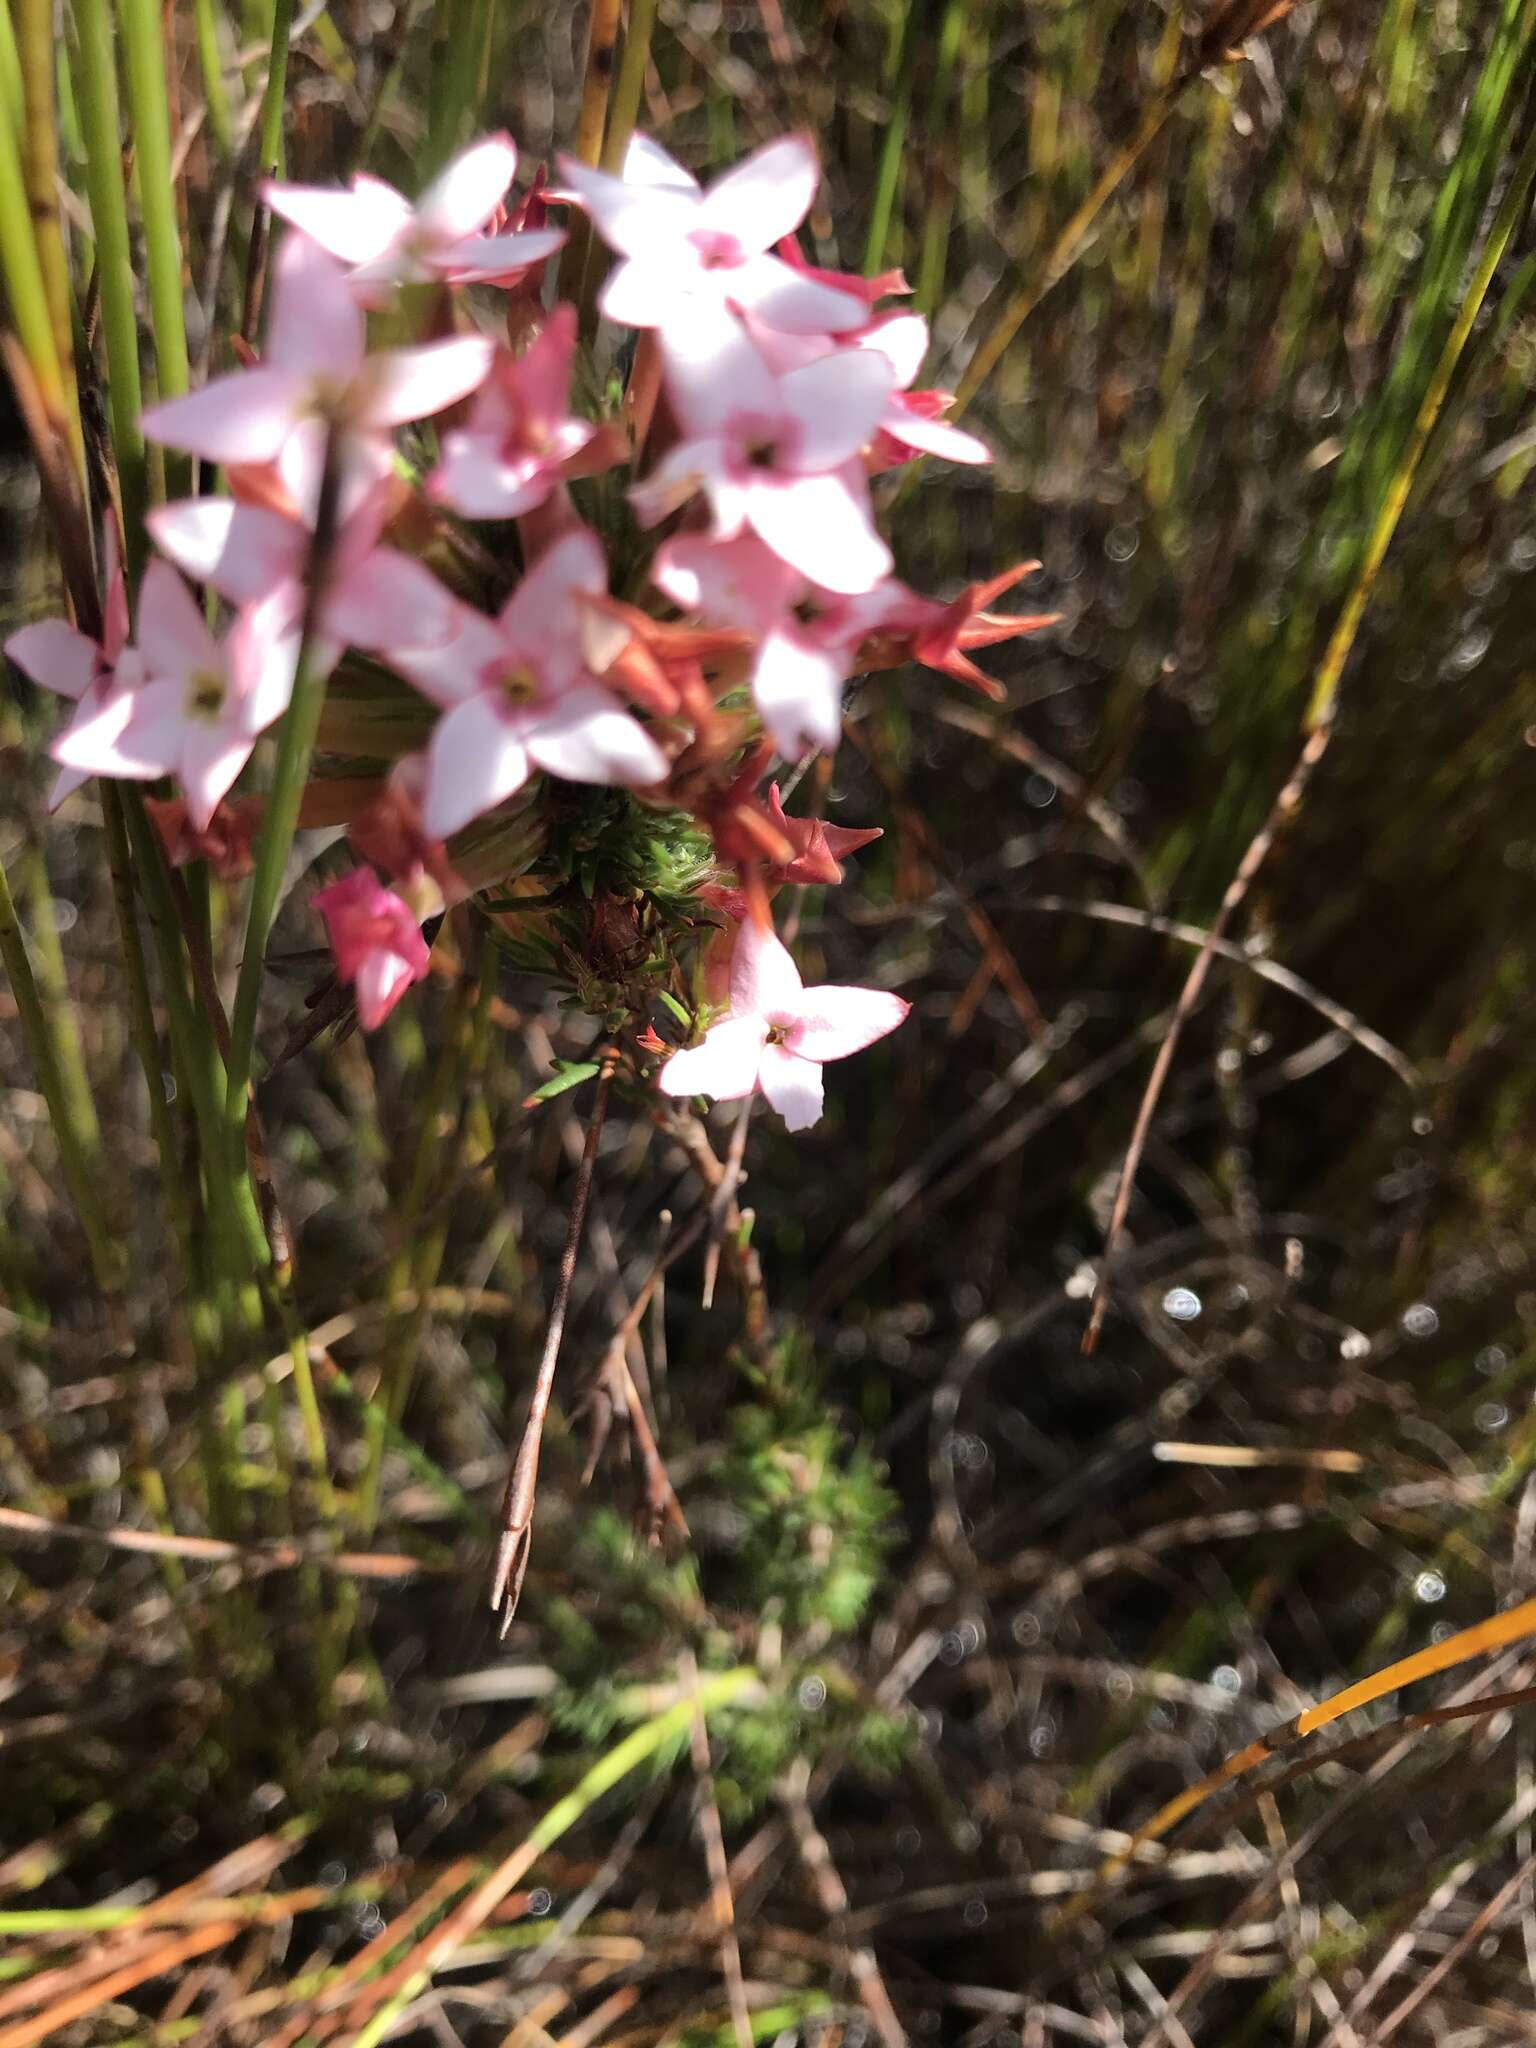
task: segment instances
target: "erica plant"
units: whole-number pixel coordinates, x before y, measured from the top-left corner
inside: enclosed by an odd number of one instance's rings
[[[102,777],[129,949],[137,896],[150,911],[175,1058],[197,1110],[198,1184],[176,1201],[207,1348],[275,1313],[286,1326],[315,1484],[327,1487],[325,1439],[253,1097],[258,1003],[269,938],[300,825],[344,828],[354,864],[309,894],[334,962],[311,1021],[378,1028],[424,978],[450,912],[592,1014],[593,1056],[559,1071],[550,1089],[597,1077],[592,1133],[531,1421],[509,1488],[495,1602],[521,1583],[547,1402],[598,1128],[613,1086],[674,1127],[683,1098],[764,1098],[794,1132],[822,1115],[823,1069],[900,1027],[909,1005],[884,989],[805,985],[774,918],[783,885],[841,883],[843,858],[878,835],[789,810],[779,784],[840,744],[848,680],[911,663],[992,693],[971,654],[1045,622],[989,609],[1030,563],[945,601],[901,582],[872,508],[871,478],[921,457],[982,465],[987,448],[944,418],[949,397],[920,383],[929,334],[898,273],[866,279],[816,268],[797,239],[819,185],[816,150],[801,134],[771,142],[702,186],[654,141],[635,135],[610,171],[565,155],[518,191],[515,144],[497,133],[456,154],[414,201],[368,174],[330,188],[265,179],[258,188],[240,326],[213,341],[228,367],[137,412],[108,353],[117,443],[72,449],[72,395],[49,392],[48,336],[11,356],[36,434],[75,615],[26,625],[5,644],[16,668],[64,701],[52,803]],[[227,1020],[207,954],[209,887],[234,906],[248,876],[238,976]],[[698,1227],[718,1259],[745,1124]],[[152,1094],[161,1062],[147,1011],[137,1019]],[[102,274],[102,303],[120,317],[133,280]],[[90,1202],[88,1150],[75,1132],[79,1191]],[[248,773],[269,734],[270,765]]]

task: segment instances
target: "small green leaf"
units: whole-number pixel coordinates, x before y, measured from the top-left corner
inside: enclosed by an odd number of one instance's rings
[[[693,1021],[691,1014],[681,1002],[664,989],[657,989],[656,994],[675,1020],[686,1029],[691,1029]]]
[[[526,1109],[542,1104],[565,1092],[597,1074],[599,1070],[599,1062],[578,1062],[568,1064],[562,1063],[553,1076],[523,1100],[522,1107]]]

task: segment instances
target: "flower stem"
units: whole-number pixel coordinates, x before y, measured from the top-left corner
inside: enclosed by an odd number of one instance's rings
[[[24,165],[33,232],[59,367],[65,411],[63,419],[75,465],[84,477],[84,450],[74,372],[71,291],[58,200],[60,154],[55,113],[56,50],[51,0],[15,0],[18,56],[24,81]]]
[[[130,106],[144,235],[148,289],[160,397],[184,395],[189,385],[182,270],[183,258],[172,169],[165,58],[159,0],[119,0],[121,35]],[[189,469],[185,457],[166,455],[167,483],[174,496],[183,486]]]
[[[259,168],[263,174],[281,176],[285,167],[283,127],[284,99],[293,13],[293,0],[274,0],[271,18],[269,59],[260,120],[259,143]]]
[[[624,158],[636,124],[657,13],[657,0],[631,0],[621,60],[601,150],[601,168],[615,175],[621,175]]]
[[[122,496],[124,553],[127,576],[135,581],[144,556],[143,515],[147,492],[145,445],[139,422],[142,396],[134,284],[121,160],[121,129],[113,38],[107,0],[74,0],[79,107],[86,144],[86,178],[95,238],[96,271],[108,365],[108,401],[113,445]]]
[[[213,0],[194,0],[195,30],[208,122],[219,156],[227,161],[231,153],[232,132],[228,98],[223,81],[221,57]]]
[[[4,95],[0,93],[0,276],[9,305],[10,317],[37,384],[40,397],[53,429],[65,431],[69,412],[38,245],[33,230],[23,166],[21,136]]]

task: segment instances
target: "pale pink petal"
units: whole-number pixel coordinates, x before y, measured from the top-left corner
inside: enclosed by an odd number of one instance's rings
[[[980,439],[940,420],[928,419],[899,407],[885,414],[881,422],[882,429],[893,438],[911,448],[948,460],[968,464],[985,465],[993,460],[992,452]]]
[[[870,591],[892,569],[891,553],[874,528],[865,479],[855,464],[837,472],[786,479],[755,475],[746,488],[746,515],[753,528],[777,555],[823,587],[846,595]]]
[[[803,992],[801,977],[788,950],[773,931],[760,929],[750,918],[740,926],[731,958],[730,977],[731,1010],[736,1014],[762,1017],[772,1022],[789,1020],[796,1014]]]
[[[820,647],[800,632],[778,630],[763,640],[752,678],[753,695],[768,734],[781,754],[792,758],[811,746],[834,752],[842,737],[842,688],[848,670],[844,652]]]
[[[841,1058],[864,1049],[898,1027],[909,1013],[910,1005],[892,992],[859,987],[827,985],[806,989],[800,1000],[797,1015],[785,1038],[786,1049],[804,1058],[819,1062]]]
[[[658,1073],[658,1086],[665,1092],[677,1096],[706,1095],[718,1100],[737,1100],[753,1093],[764,1052],[767,1027],[761,1018],[730,1016],[711,1028],[699,1045],[675,1052]]]
[[[697,180],[658,143],[646,135],[634,134],[627,145],[622,179],[626,185],[677,190],[697,196],[700,190]]]
[[[80,699],[102,667],[102,649],[63,619],[48,619],[23,627],[4,643],[4,654],[36,684],[69,699]]]
[[[288,434],[302,417],[308,397],[307,380],[291,371],[265,366],[214,378],[199,391],[152,406],[142,416],[141,424],[148,439],[202,456],[219,465],[269,462],[277,457]]]
[[[929,344],[929,332],[927,320],[917,313],[894,313],[873,323],[859,336],[855,346],[863,350],[879,351],[892,363],[897,389],[904,390],[914,382],[921,369]]]
[[[151,679],[184,682],[201,672],[223,675],[223,658],[198,608],[182,580],[168,564],[157,559],[148,565],[141,590],[136,645]]]
[[[668,758],[629,713],[623,710],[607,692],[593,684],[570,689],[546,709],[541,706],[536,723],[530,723],[526,739],[529,756],[542,769],[569,781],[645,788],[667,775]]]
[[[171,772],[175,767],[185,726],[185,686],[179,682],[154,682],[132,691],[114,691],[72,722],[49,746],[51,757],[65,767],[116,778],[144,779]]]
[[[257,599],[282,582],[302,576],[309,551],[309,536],[301,526],[262,506],[241,504],[229,499],[204,497],[174,502],[149,511],[145,522],[153,539],[170,560],[196,582],[207,584],[236,605]]]
[[[794,445],[782,456],[783,467],[802,473],[824,472],[846,462],[868,442],[890,405],[894,374],[889,359],[875,351],[846,350],[805,365],[781,378],[782,401],[798,425]]]
[[[778,419],[783,410],[778,382],[742,325],[723,308],[702,300],[687,309],[686,316],[662,334],[662,349],[668,392],[686,439],[715,437],[726,431],[732,421],[760,415],[766,420]]]
[[[529,417],[550,424],[566,415],[577,336],[577,313],[574,305],[562,301],[552,309],[542,330],[511,367],[517,393]]]
[[[441,270],[453,283],[501,282],[546,262],[569,238],[564,230],[548,229],[466,238],[441,254],[437,261]]]
[[[714,541],[698,535],[680,535],[666,542],[655,557],[651,580],[684,611],[697,612],[718,623],[737,625],[758,634],[766,633],[807,590],[806,580],[751,534],[728,541]]]
[[[607,566],[600,541],[590,529],[578,526],[561,536],[530,565],[500,614],[502,631],[509,648],[534,653],[556,647],[563,660],[579,659],[580,616],[572,600],[572,593],[602,594],[607,588]]]
[[[668,327],[689,318],[704,273],[698,255],[681,242],[669,243],[653,256],[620,260],[608,275],[599,298],[599,308],[605,318],[617,324],[643,328]]]
[[[866,323],[869,306],[862,300],[791,267],[772,254],[754,255],[745,264],[713,273],[724,296],[768,326],[797,334],[846,333]]]
[[[353,980],[359,1023],[366,1032],[378,1029],[408,988],[418,979],[408,962],[386,948],[377,946],[364,957]]]
[[[772,1108],[779,1112],[788,1131],[795,1132],[814,1126],[823,1112],[823,1079],[821,1066],[812,1060],[797,1056],[782,1045],[767,1045],[763,1052],[759,1077],[763,1092]]]
[[[447,647],[460,626],[460,604],[423,563],[392,548],[377,547],[338,578],[327,595],[324,613],[327,630],[358,648],[387,655],[395,648],[430,649]]]
[[[228,708],[229,725],[252,738],[282,715],[291,698],[302,640],[302,594],[294,585],[280,588],[241,610],[226,636],[225,655],[233,701]],[[307,652],[308,668],[314,673],[325,673],[333,664],[338,650],[325,639],[313,640]]]
[[[694,440],[677,443],[651,470],[644,480],[630,487],[629,500],[641,525],[652,527],[685,504],[708,485],[717,489],[724,478],[727,456],[725,444],[717,440]],[[716,526],[726,524],[717,515]]]
[[[650,255],[680,238],[697,217],[700,196],[690,182],[619,180],[563,154],[558,160],[562,181],[593,221],[602,239],[624,256]],[[658,155],[665,154],[648,145]]]
[[[50,814],[58,810],[66,799],[91,779],[87,771],[65,767],[60,769],[47,799],[46,808]]]
[[[437,413],[477,389],[489,372],[496,350],[490,337],[462,334],[437,342],[382,352],[369,358],[356,380],[357,420],[375,428],[398,426]]]
[[[481,690],[484,680],[513,664],[498,621],[456,601],[453,606],[451,631],[447,640],[426,646],[394,645],[384,651],[389,665],[432,702],[447,709],[461,703]]]
[[[365,350],[365,320],[340,266],[321,248],[299,235],[286,235],[275,262],[271,309],[267,325],[265,365],[305,377],[345,381],[363,361]]]
[[[103,541],[104,594],[102,650],[108,663],[114,664],[128,640],[130,628],[127,588],[120,557],[115,520],[109,517],[105,523]]]
[[[361,173],[354,179],[350,190],[266,181],[260,189],[267,206],[332,255],[348,265],[368,263],[383,255],[411,225],[412,207],[394,187]]]
[[[328,423],[316,414],[300,419],[284,442],[276,463],[278,478],[296,517],[312,530],[317,514],[330,434]],[[394,471],[394,446],[387,432],[367,433],[353,431],[343,436],[336,458],[339,465],[337,516],[344,524],[350,522],[362,501],[378,490]]]
[[[204,723],[195,720],[187,727],[176,771],[192,823],[200,830],[206,829],[219,802],[230,789],[249,757],[254,743],[253,735],[233,729],[221,721]]]
[[[427,774],[422,807],[422,827],[432,839],[444,839],[518,790],[533,770],[520,731],[510,723],[484,693],[479,693],[458,704],[438,721],[429,744]]]
[[[753,254],[767,250],[782,237],[793,233],[807,215],[816,194],[820,173],[815,147],[808,136],[796,134],[768,143],[715,181],[705,193],[699,215],[699,226],[708,231],[732,236]]]
[[[476,142],[454,158],[422,192],[416,207],[416,225],[425,238],[437,243],[449,243],[480,231],[500,204],[517,170],[517,149],[510,136],[501,131]]]
[[[544,504],[558,480],[558,467],[537,456],[523,454],[509,460],[504,457],[500,438],[461,429],[443,436],[441,459],[428,480],[430,498],[469,519],[497,519],[517,517]]]

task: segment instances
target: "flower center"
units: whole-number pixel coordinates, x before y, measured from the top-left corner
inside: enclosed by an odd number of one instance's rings
[[[211,722],[216,719],[223,706],[226,693],[226,683],[222,675],[212,671],[195,673],[188,685],[185,703],[186,716],[206,722]]]
[[[510,667],[500,676],[499,685],[505,702],[515,708],[522,708],[534,701],[538,693],[538,680],[532,669],[524,662]]]
[[[771,1023],[768,1029],[766,1043],[770,1045],[783,1045],[786,1041],[789,1029],[788,1025],[784,1023]]]
[[[746,251],[738,238],[724,231],[701,229],[690,232],[688,239],[699,255],[704,268],[711,271],[741,266],[746,260]]]

